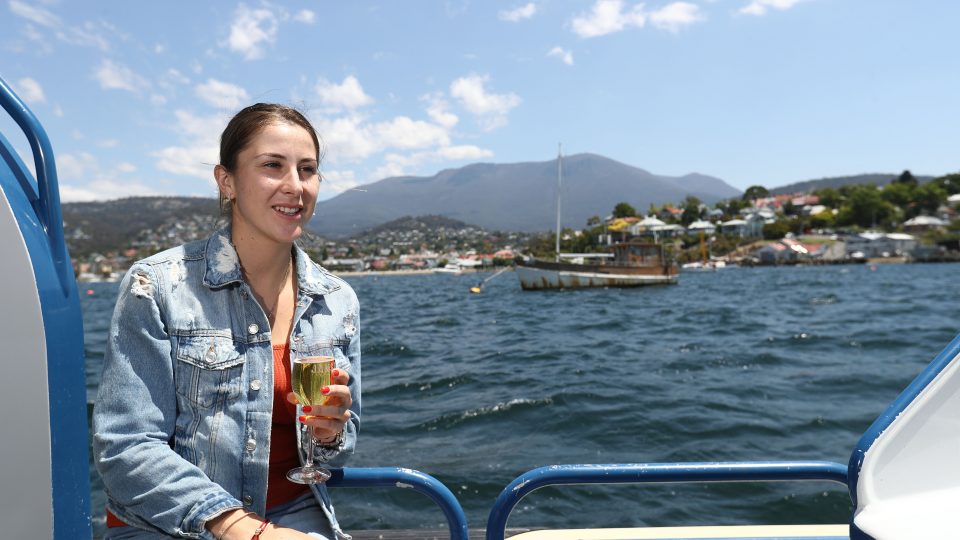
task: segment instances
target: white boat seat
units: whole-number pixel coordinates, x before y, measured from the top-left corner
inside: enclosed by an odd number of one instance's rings
[[[851,494],[856,506],[851,526],[851,539],[904,540],[960,538],[960,413],[960,337],[958,337],[926,368],[866,432],[855,450],[850,463]]]

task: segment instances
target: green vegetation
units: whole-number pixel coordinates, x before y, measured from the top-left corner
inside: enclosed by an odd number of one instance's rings
[[[868,230],[891,232],[903,231],[903,223],[912,218],[923,215],[937,215],[949,207],[947,199],[952,194],[960,193],[960,172],[934,178],[922,177],[918,180],[909,170],[882,182],[868,174],[863,177],[871,182],[816,189],[809,193],[817,198],[820,209],[811,214],[810,207],[797,205],[786,195],[779,196],[774,222],[762,226],[762,238],[767,241],[782,239],[790,233],[795,237],[813,233],[852,233]],[[775,196],[763,185],[752,185],[739,197],[717,202],[712,212],[697,197],[689,196],[680,204],[650,205],[648,215],[660,217],[665,223],[686,226],[697,220],[726,221],[742,217],[743,210],[753,206],[755,200]],[[702,239],[699,234],[685,234],[666,241],[670,252],[681,262],[700,259],[704,250],[713,255],[723,255],[746,248],[755,241],[718,233]],[[624,231],[610,231],[599,216],[592,216],[582,231],[563,229],[561,236],[561,251],[583,253],[607,251],[608,247],[604,239],[608,235],[615,241],[628,238]],[[930,230],[919,235],[922,243],[929,244],[960,241],[960,219],[955,219],[945,230]],[[537,256],[551,256],[555,249],[554,234],[532,236],[528,251]],[[635,208],[625,201],[615,205],[612,214],[614,218],[636,217]]]

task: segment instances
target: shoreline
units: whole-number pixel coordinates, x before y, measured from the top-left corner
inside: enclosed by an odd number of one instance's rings
[[[366,276],[391,276],[414,275],[451,275],[456,276],[488,272],[492,272],[506,268],[513,272],[513,267],[498,267],[500,268],[467,269],[461,270],[460,274],[454,274],[446,272],[437,272],[433,269],[415,270],[384,270],[360,271],[330,272],[337,276],[361,277]]]

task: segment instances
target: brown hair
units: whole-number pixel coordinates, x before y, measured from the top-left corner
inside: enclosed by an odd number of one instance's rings
[[[250,142],[253,137],[268,125],[283,123],[299,126],[306,130],[313,140],[317,153],[317,162],[321,161],[321,143],[315,129],[302,113],[296,109],[288,106],[270,103],[257,103],[241,110],[233,116],[221,134],[220,145],[220,164],[229,172],[234,172],[237,164],[237,158],[239,154]],[[219,196],[221,214],[229,217],[231,210],[231,201],[221,192]]]

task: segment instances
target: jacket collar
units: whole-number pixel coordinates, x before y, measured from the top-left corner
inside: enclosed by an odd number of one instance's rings
[[[206,243],[204,257],[206,265],[203,282],[207,286],[211,288],[218,288],[233,283],[242,283],[243,279],[239,259],[235,248],[231,240],[231,232],[230,225],[226,225],[209,237]],[[339,289],[340,285],[336,279],[309,259],[309,257],[300,247],[295,245],[294,250],[295,266],[299,290],[304,293],[322,295]]]

